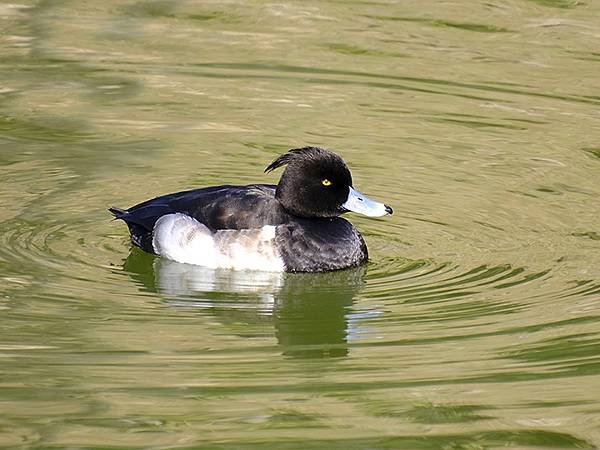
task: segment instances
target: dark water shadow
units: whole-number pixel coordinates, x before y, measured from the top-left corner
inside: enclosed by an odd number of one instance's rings
[[[209,314],[230,328],[232,334],[243,338],[256,336],[257,324],[269,330],[271,326],[284,355],[296,358],[333,358],[348,356],[350,335],[348,317],[355,299],[364,285],[365,268],[361,267],[347,270],[317,274],[299,274],[253,271],[235,271],[182,264],[145,254],[133,248],[123,265],[124,271],[144,290],[160,294],[167,305],[189,311],[194,309],[203,314]]]
[[[380,450],[405,449],[410,450],[459,449],[478,449],[483,450],[501,448],[521,449],[526,448],[563,448],[593,449],[597,448],[593,443],[569,434],[538,429],[531,430],[506,430],[440,434],[432,435],[422,434],[408,435],[380,436],[340,439],[305,439],[301,440],[293,439],[270,439],[266,442],[243,442],[232,441],[225,443],[211,443],[206,445],[194,446],[193,449],[230,450],[242,448],[250,450],[258,450],[275,448],[284,450],[301,448],[307,450],[327,448],[333,450],[341,449],[345,450],[374,449]]]

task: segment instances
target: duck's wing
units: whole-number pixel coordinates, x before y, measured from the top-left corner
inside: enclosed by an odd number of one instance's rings
[[[118,219],[125,221],[131,233],[132,242],[146,251],[153,252],[152,243],[152,231],[158,219],[166,214],[181,213],[192,217],[212,230],[233,229],[244,229],[259,228],[265,225],[276,225],[287,222],[287,214],[275,198],[275,185],[259,185],[237,186],[224,185],[180,192],[157,197],[134,206],[128,209],[110,208],[109,211]]]

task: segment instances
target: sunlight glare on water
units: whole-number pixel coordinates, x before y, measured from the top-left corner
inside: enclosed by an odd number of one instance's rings
[[[600,169],[599,63],[600,3],[571,0],[522,0],[475,2],[406,2],[118,1],[27,1],[0,4],[0,318],[0,448],[225,449],[380,449],[597,448],[600,444],[600,246],[598,173]],[[262,170],[281,152],[305,145],[323,146],[339,153],[350,166],[357,190],[394,207],[395,215],[377,219],[348,215],[367,240],[371,261],[364,267],[321,275],[215,270],[171,262],[130,248],[126,227],[108,214],[108,206],[127,207],[161,194],[216,184],[276,183],[279,173],[265,175]]]

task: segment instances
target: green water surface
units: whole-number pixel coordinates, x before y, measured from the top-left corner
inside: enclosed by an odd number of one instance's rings
[[[0,449],[510,449],[597,448],[600,444],[600,2],[592,0],[423,1],[106,1],[27,0],[0,3]],[[127,207],[160,194],[221,183],[277,182],[278,173],[262,174],[267,164],[288,148],[317,144],[336,151],[348,161],[357,189],[394,207],[395,215],[377,219],[348,215],[367,240],[371,259],[366,267],[329,274],[286,274],[215,270],[173,263],[130,248],[124,224],[112,221],[107,206]]]

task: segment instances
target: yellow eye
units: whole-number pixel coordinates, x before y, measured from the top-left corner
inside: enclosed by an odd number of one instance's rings
[[[332,184],[330,180],[326,179],[323,179],[322,182],[323,185],[326,186],[326,187],[331,185]]]

